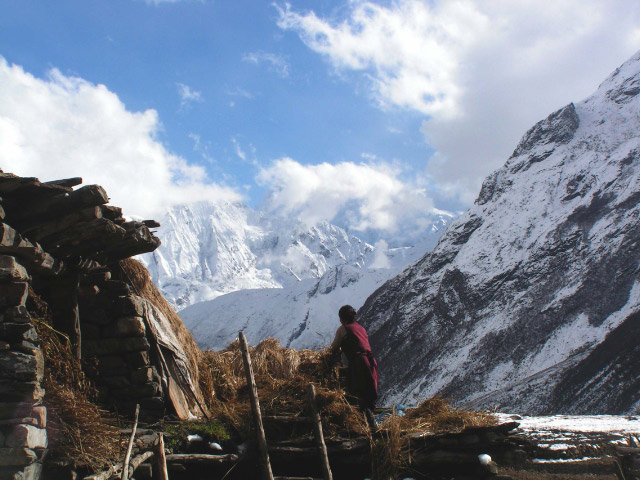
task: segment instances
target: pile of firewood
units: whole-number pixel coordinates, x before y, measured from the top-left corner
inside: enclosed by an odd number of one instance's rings
[[[615,447],[616,457],[616,463],[618,468],[617,475],[620,480],[636,480],[640,478],[640,439],[636,436],[632,436],[630,433],[626,446],[622,445],[618,445]]]
[[[3,222],[0,253],[18,256],[28,269],[49,270],[55,275],[67,268],[74,267],[86,272],[131,256],[155,250],[161,242],[148,230],[160,225],[154,221],[125,221],[120,208],[107,205],[109,199],[104,189],[97,185],[89,185],[73,190],[74,186],[81,184],[81,177],[42,183],[37,178],[25,178],[0,172],[0,195],[2,199],[0,218]]]

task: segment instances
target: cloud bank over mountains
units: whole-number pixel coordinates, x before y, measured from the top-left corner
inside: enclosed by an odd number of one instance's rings
[[[168,151],[156,137],[162,126],[156,112],[150,109],[143,112],[129,112],[118,96],[103,85],[94,85],[80,78],[67,76],[55,69],[49,71],[46,79],[39,79],[15,65],[10,65],[0,57],[0,149],[3,153],[0,168],[15,174],[37,176],[43,180],[82,176],[85,182],[103,185],[115,204],[123,207],[125,213],[146,216],[159,216],[169,205],[200,200],[241,199],[233,189],[210,182],[204,169]]]
[[[244,200],[242,194],[235,189],[210,180],[204,168],[174,154],[158,140],[157,135],[162,126],[156,111],[130,112],[116,94],[103,85],[96,85],[77,77],[66,76],[56,69],[51,70],[44,79],[37,78],[16,65],[10,65],[0,57],[0,149],[3,153],[0,168],[16,174],[38,176],[42,181],[82,175],[86,182],[104,185],[115,204],[123,207],[126,214],[159,218],[167,208],[174,205],[202,200],[235,202]],[[269,207],[288,215],[299,215],[311,224],[321,220],[333,220],[339,213],[355,230],[372,229],[395,231],[401,223],[414,222],[429,211],[433,205],[423,191],[400,180],[399,171],[381,162],[374,164],[344,162],[339,164],[304,165],[289,158],[283,158],[261,169],[257,180],[271,192]],[[244,153],[236,142],[232,142],[238,154]],[[189,101],[201,100],[199,95]]]
[[[338,217],[346,217],[351,229],[361,231],[369,229],[393,232],[408,222],[428,225],[432,220],[428,213],[433,212],[433,203],[423,188],[401,180],[400,176],[402,172],[386,163],[361,163],[345,162],[334,164],[303,165],[289,158],[283,158],[276,161],[269,167],[261,170],[258,180],[266,184],[272,192],[268,200],[268,207],[274,210],[280,210],[287,214],[295,213],[311,225],[321,221],[330,221]]]
[[[335,16],[321,17],[313,11],[299,11],[288,3],[278,6],[278,24],[283,30],[294,31],[309,48],[324,57],[335,72],[342,76],[356,71],[356,82],[364,82],[373,99],[380,107],[413,110],[425,115],[422,131],[436,153],[427,163],[425,173],[448,195],[469,205],[476,196],[483,178],[502,164],[527,128],[553,110],[588,95],[608,73],[640,47],[640,4],[623,0],[604,2],[597,0],[559,0],[544,4],[530,0],[514,2],[503,0],[398,0],[381,4],[369,1],[353,0]]]

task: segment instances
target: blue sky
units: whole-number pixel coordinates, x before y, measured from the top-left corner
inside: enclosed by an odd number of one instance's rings
[[[157,216],[167,205],[204,198],[241,200],[258,207],[269,194],[270,207],[316,220],[338,220],[353,230],[403,231],[420,229],[432,209],[461,210],[473,201],[483,177],[502,165],[528,127],[555,109],[590,94],[606,75],[640,48],[640,9],[634,1],[559,0],[544,9],[529,1],[402,0],[378,2],[350,1],[155,1],[129,0],[55,1],[0,1],[0,55],[5,61],[0,83],[0,147],[5,152],[0,169],[47,179],[81,174],[87,183],[104,183],[115,202],[133,214]]]

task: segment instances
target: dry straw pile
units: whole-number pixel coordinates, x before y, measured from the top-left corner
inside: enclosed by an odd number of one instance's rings
[[[308,384],[313,383],[317,388],[317,401],[322,415],[325,432],[328,436],[348,436],[368,434],[368,428],[362,413],[346,394],[339,372],[328,351],[294,350],[281,347],[276,339],[269,338],[250,348],[250,352],[263,416],[305,416],[309,414],[306,392]],[[200,388],[208,402],[209,409],[215,417],[230,425],[243,437],[249,434],[251,416],[249,395],[239,343],[237,339],[223,351],[202,351],[200,367]],[[460,431],[467,427],[496,424],[495,418],[487,413],[453,409],[443,398],[433,398],[427,400],[404,416],[391,415],[380,426],[381,433],[393,442],[393,437],[418,432],[427,432],[431,433]],[[283,431],[275,431],[275,426],[266,422],[265,427],[270,438],[283,436]]]
[[[362,413],[354,406],[350,404],[341,386],[337,368],[331,363],[329,351],[294,350],[281,347],[276,339],[269,338],[250,348],[250,352],[263,416],[308,416],[307,387],[311,382],[317,386],[317,403],[321,411],[326,436],[338,435],[365,434],[366,426]],[[251,418],[249,396],[239,344],[237,340],[222,351],[206,351],[202,353],[200,368],[201,376],[200,387],[208,401],[208,406],[213,415],[229,424],[242,436],[246,436],[249,432]],[[281,437],[285,432],[275,430],[275,425],[265,424],[269,437]]]

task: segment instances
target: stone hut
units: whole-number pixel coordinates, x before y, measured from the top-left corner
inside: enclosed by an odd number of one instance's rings
[[[183,420],[206,415],[197,380],[197,347],[175,313],[153,286],[145,269],[129,257],[154,250],[161,243],[150,229],[160,225],[153,221],[126,221],[120,208],[109,205],[106,191],[98,185],[78,186],[83,182],[79,177],[46,183],[0,171],[0,478],[38,478],[42,459],[48,446],[47,417],[42,380],[47,364],[27,301],[32,295],[45,304],[51,315],[52,327],[67,338],[77,359],[90,360],[96,368],[88,374],[96,384],[102,405],[127,416],[139,403],[142,417],[154,418],[172,414]]]

